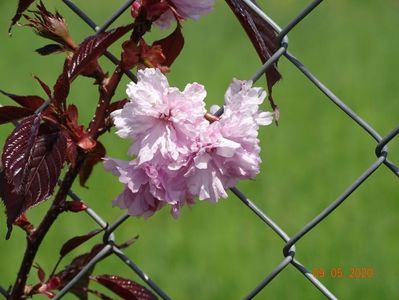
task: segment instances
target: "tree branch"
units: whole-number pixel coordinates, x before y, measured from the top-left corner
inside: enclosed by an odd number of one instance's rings
[[[25,286],[27,281],[28,275],[30,271],[40,245],[52,225],[57,218],[64,210],[62,205],[66,198],[67,194],[73,183],[78,173],[85,155],[81,154],[78,159],[75,167],[70,167],[64,178],[60,188],[59,189],[51,206],[44,218],[38,227],[37,230],[27,237],[27,244],[25,253],[15,282],[11,293],[8,299],[11,300],[17,300],[24,299]]]

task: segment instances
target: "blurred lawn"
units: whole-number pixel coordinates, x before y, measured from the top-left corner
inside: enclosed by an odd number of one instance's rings
[[[281,110],[281,125],[264,128],[261,133],[263,163],[260,175],[253,181],[240,183],[239,187],[289,234],[293,235],[346,189],[376,159],[374,153],[375,142],[322,95],[286,59],[280,59],[280,68],[284,78],[273,91]],[[191,209],[184,209],[181,218],[175,222],[166,209],[148,220],[130,219],[116,233],[118,243],[139,234],[141,239],[126,252],[174,299],[240,299],[256,286],[282,259],[283,242],[232,196],[216,205],[199,203]],[[383,135],[398,125],[398,50],[399,2],[395,0],[379,1],[325,1],[290,34],[290,50],[344,101]],[[397,178],[382,166],[340,208],[297,244],[297,258],[309,268],[320,267],[327,271],[340,266],[347,276],[351,267],[372,267],[376,276],[371,279],[332,279],[329,275],[321,281],[341,299],[397,299],[399,295],[398,275],[399,241],[397,237],[399,204]],[[226,88],[233,77],[249,79],[260,63],[239,25],[223,2],[218,1],[214,12],[198,22],[191,21],[184,24],[186,46],[169,76],[171,84],[183,88],[186,83],[196,81],[204,84],[208,92],[208,105],[221,102]],[[2,15],[0,22],[1,34],[0,89],[21,94],[44,94],[30,75],[34,74],[52,85],[62,68],[63,56],[39,57],[32,51],[46,43],[33,35],[29,29],[15,28],[12,39],[7,36],[8,22],[15,10],[16,1],[1,1],[0,8]],[[123,189],[117,180],[98,166],[85,189],[77,185],[73,188],[93,208],[110,223],[123,213],[117,208],[111,209],[111,200]],[[63,241],[75,235],[83,234],[97,226],[86,215],[63,215],[48,235],[35,261],[48,270],[52,268]],[[301,275],[290,266],[257,296],[261,299],[323,299],[322,295]],[[0,284],[5,287],[13,282],[24,248],[24,235],[16,228],[10,241],[5,241],[5,216],[0,215]],[[86,124],[94,111],[97,99],[96,88],[86,79],[80,79],[74,84],[70,99],[80,107],[80,120]],[[298,0],[267,0],[259,1],[269,15],[283,26],[310,1]],[[75,1],[100,24],[121,1]],[[92,32],[59,1],[47,1],[67,18],[73,36],[79,41]],[[109,258],[97,267],[96,272],[118,274],[136,279],[135,275],[116,258]],[[128,144],[111,134],[102,138],[110,156],[125,158]],[[47,207],[47,203],[30,210],[29,217],[37,224]],[[399,162],[399,142],[392,142],[390,158]],[[10,131],[12,126],[2,126],[0,132],[1,144]],[[123,98],[125,81],[116,96]],[[87,245],[75,250],[76,255],[88,249]],[[118,23],[129,22],[127,13]],[[153,38],[164,33],[154,29]],[[10,103],[2,95],[0,103]],[[31,275],[31,282],[36,281],[36,275]],[[265,86],[263,78],[257,85]]]

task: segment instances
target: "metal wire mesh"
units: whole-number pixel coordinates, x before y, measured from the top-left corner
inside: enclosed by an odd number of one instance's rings
[[[318,89],[331,101],[377,142],[375,153],[377,158],[374,163],[370,166],[336,199],[295,234],[291,236],[287,235],[282,228],[254,203],[250,200],[236,187],[231,188],[232,193],[266,225],[265,229],[272,229],[284,242],[283,252],[284,256],[280,263],[272,270],[264,278],[244,299],[252,299],[289,265],[293,266],[321,292],[327,299],[338,299],[335,295],[325,286],[303,265],[295,257],[297,243],[323,220],[336,211],[341,204],[380,167],[384,165],[392,171],[399,178],[399,166],[387,159],[388,153],[388,144],[399,134],[399,126],[393,129],[390,133],[383,137],[371,126],[353,111],[317,78],[292,54],[288,50],[288,33],[317,7],[324,0],[317,0],[312,2],[295,17],[287,26],[282,29],[256,5],[249,0],[240,0],[245,3],[266,22],[272,25],[278,33],[279,48],[266,63],[257,70],[252,78],[254,82],[258,80],[270,66],[283,56],[290,62]],[[94,265],[106,256],[113,254],[117,257],[132,270],[162,299],[172,299],[115,244],[114,231],[130,217],[126,214],[110,225],[93,210],[89,208],[86,213],[105,231],[103,238],[104,247],[75,278],[68,283],[53,299],[61,299],[84,274]],[[124,11],[128,9],[134,0],[128,0],[117,10],[100,26],[96,24],[76,5],[70,0],[62,0],[66,5],[94,30],[98,33],[107,29]],[[105,56],[117,65],[119,60],[108,51]],[[73,191],[69,191],[70,198],[76,201],[82,201]],[[7,298],[7,291],[0,285],[0,293]],[[136,81],[135,75],[129,72],[126,74],[131,80]],[[222,114],[223,110],[217,113]]]

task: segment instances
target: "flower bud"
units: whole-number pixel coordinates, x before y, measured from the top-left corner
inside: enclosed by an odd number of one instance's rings
[[[54,41],[64,46],[68,49],[72,50],[78,47],[73,41],[69,33],[67,25],[64,18],[57,12],[54,14],[48,11],[41,1],[37,6],[38,10],[33,12],[35,17],[34,18],[24,15],[25,19],[29,22],[25,25],[31,27],[32,27],[37,34],[43,37]]]
[[[85,210],[89,207],[86,204],[80,201],[70,201],[66,202],[66,207],[68,211],[75,212],[80,212]]]

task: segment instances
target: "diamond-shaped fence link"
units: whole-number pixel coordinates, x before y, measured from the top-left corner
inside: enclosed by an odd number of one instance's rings
[[[370,166],[335,200],[312,220],[292,236],[288,236],[280,226],[274,221],[253,202],[246,197],[237,187],[231,188],[232,193],[266,225],[265,229],[271,229],[284,241],[283,252],[284,259],[264,277],[244,299],[252,299],[289,265],[294,266],[307,279],[328,299],[337,299],[336,295],[325,286],[303,265],[295,258],[296,250],[296,244],[315,227],[332,213],[337,211],[338,207],[363,183],[379,168],[384,164],[399,178],[399,166],[387,159],[388,151],[388,145],[399,133],[399,126],[393,129],[390,133],[383,137],[372,127],[352,110],[329,89],[314,76],[309,69],[305,66],[292,54],[288,50],[288,33],[317,7],[324,0],[317,0],[312,2],[295,17],[287,26],[282,29],[254,3],[249,0],[240,0],[246,4],[266,22],[275,28],[278,33],[279,48],[264,65],[259,68],[251,79],[255,82],[264,74],[267,69],[283,56],[290,62],[330,100],[350,118],[356,123],[378,143],[375,149],[376,161]],[[126,213],[110,225],[90,207],[86,212],[105,232],[103,239],[104,247],[75,278],[70,281],[53,299],[61,299],[79,280],[93,266],[105,257],[111,254],[116,256],[134,272],[162,299],[172,299],[115,244],[114,231],[130,217]],[[105,21],[103,25],[99,26],[76,5],[70,0],[61,0],[89,26],[98,33],[107,30],[120,15],[128,9],[135,0],[128,0]],[[118,59],[108,51],[105,56],[114,63],[118,65]],[[82,201],[73,191],[69,191],[69,197],[76,201]],[[131,80],[136,81],[135,74],[129,72],[125,73]],[[7,298],[7,291],[0,285],[0,294]],[[224,112],[220,110],[215,114],[220,115]]]

